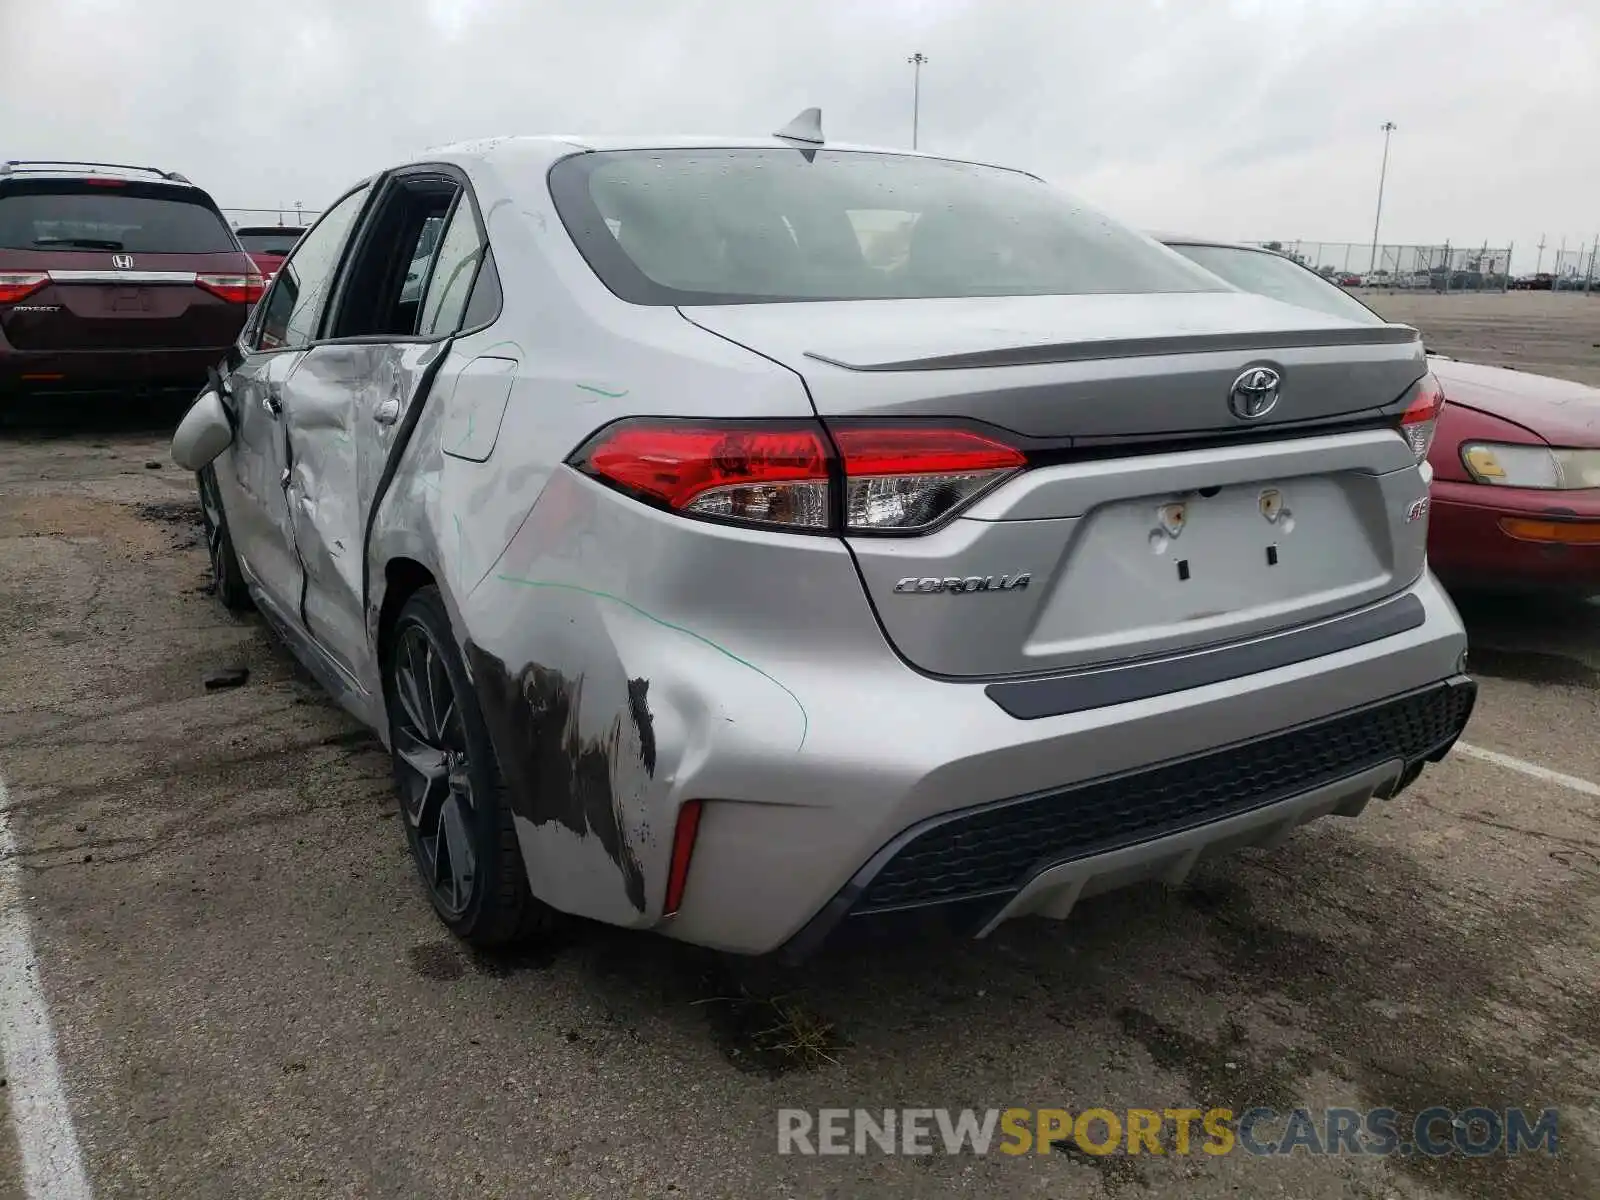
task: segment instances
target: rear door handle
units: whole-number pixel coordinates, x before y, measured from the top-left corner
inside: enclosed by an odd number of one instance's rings
[[[373,412],[373,420],[379,424],[387,426],[394,425],[399,418],[401,406],[398,398],[390,397],[379,404]]]

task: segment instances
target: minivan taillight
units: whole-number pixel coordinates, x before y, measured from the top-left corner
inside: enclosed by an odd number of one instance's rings
[[[15,303],[43,287],[49,280],[48,274],[43,272],[0,272],[0,303]]]
[[[195,277],[197,285],[229,302],[236,303],[254,303],[263,293],[265,286],[262,276],[254,271],[246,274],[200,274]]]
[[[902,534],[922,532],[940,523],[1027,462],[1018,449],[968,429],[850,423],[826,432],[815,422],[730,422],[665,419],[622,420],[600,431],[568,459],[571,466],[644,502],[689,516],[798,531]]]
[[[1445,402],[1445,395],[1438,379],[1430,372],[1422,377],[1413,387],[1411,401],[1401,416],[1399,424],[1400,431],[1412,450],[1419,465],[1426,460],[1437,429],[1437,422]]]

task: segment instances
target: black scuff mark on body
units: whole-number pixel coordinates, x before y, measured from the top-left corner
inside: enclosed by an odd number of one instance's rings
[[[530,664],[516,674],[492,654],[468,642],[468,660],[509,791],[513,811],[536,826],[557,822],[580,837],[595,836],[621,873],[627,897],[637,911],[645,911],[644,874],[637,856],[626,836],[616,788],[617,772],[630,770],[630,764],[619,761],[623,716],[619,713],[601,737],[585,738],[579,731],[583,675],[568,676],[538,664]],[[652,774],[655,755],[653,723],[643,704],[647,681],[640,680],[636,709],[634,681],[629,683],[629,710],[640,737],[640,760]]]
[[[629,710],[639,741],[639,758],[649,776],[654,777],[656,766],[656,745],[653,724],[653,718],[648,706],[648,696],[649,680],[642,678],[633,678],[628,681]]]

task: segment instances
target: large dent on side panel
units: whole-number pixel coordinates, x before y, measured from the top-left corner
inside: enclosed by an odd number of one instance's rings
[[[683,793],[715,753],[727,760],[802,752],[810,720],[797,695],[768,670],[699,632],[627,599],[628,580],[652,576],[654,555],[668,550],[641,540],[641,530],[606,494],[597,509],[594,487],[570,472],[556,472],[508,548],[464,603],[469,639],[468,664],[508,787],[534,894],[565,911],[623,924],[646,925],[658,918],[670,867],[671,837]]]

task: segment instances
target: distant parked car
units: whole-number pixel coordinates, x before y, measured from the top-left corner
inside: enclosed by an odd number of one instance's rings
[[[1547,273],[1539,273],[1520,277],[1514,280],[1511,285],[1513,290],[1552,290],[1555,278],[1553,274]]]
[[[265,279],[269,281],[305,230],[294,226],[252,226],[236,229],[236,235],[244,249],[251,257]]]
[[[806,953],[837,932],[933,919],[977,935],[1014,916],[1067,914],[1080,896],[1154,875],[1176,883],[1201,858],[1396,794],[1452,745],[1472,707],[1459,619],[1425,567],[1425,455],[1441,399],[1414,330],[1370,328],[1244,293],[1023,172],[929,156],[825,145],[811,112],[782,135],[737,139],[497,138],[444,148],[360,182],[328,209],[283,265],[228,364],[178,428],[173,457],[198,473],[220,599],[255,604],[323,683],[391,748],[407,839],[437,914],[462,939],[489,945],[547,931],[552,908],[733,951]],[[910,225],[907,253],[868,261],[860,233]],[[402,296],[427,218],[439,218],[417,303]]]
[[[178,389],[193,394],[238,335],[250,308],[263,290],[263,277],[238,242],[209,194],[173,171],[106,164],[8,161],[0,164],[0,398],[21,393]]]
[[[1570,381],[1429,354],[1430,367],[1443,386],[1446,400],[1428,460],[1433,469],[1431,522],[1428,544],[1430,566],[1448,586],[1479,589],[1562,591],[1582,595],[1600,593],[1600,390]],[[1166,238],[1166,244],[1240,288],[1365,324],[1386,323],[1373,309],[1282,256],[1244,245]]]
[[[1360,275],[1351,273],[1344,273],[1339,276],[1337,280],[1339,286],[1348,288],[1353,287],[1359,287],[1363,285],[1363,280]]]

